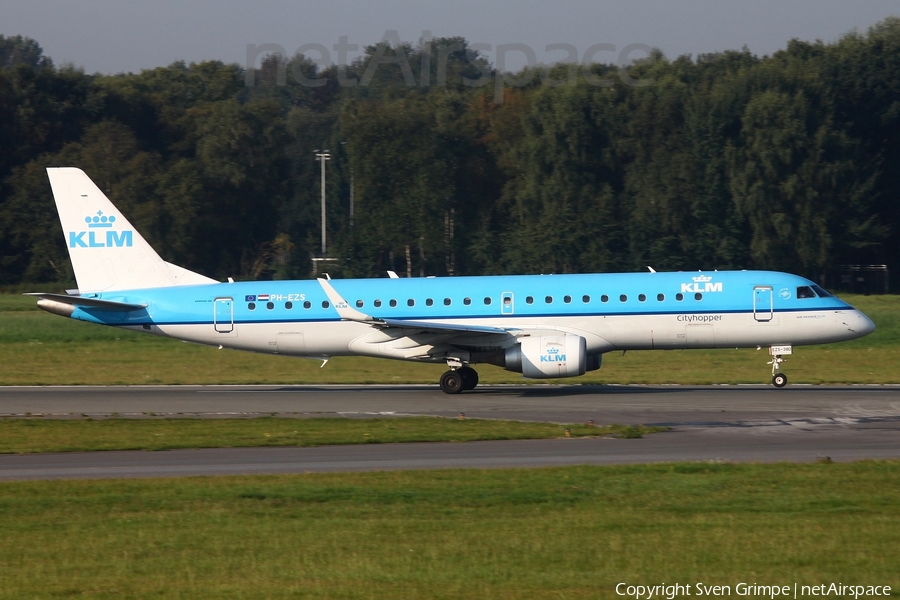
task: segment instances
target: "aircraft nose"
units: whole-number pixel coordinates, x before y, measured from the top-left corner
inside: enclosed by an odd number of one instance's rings
[[[864,314],[860,311],[856,310],[855,312],[857,323],[853,328],[861,337],[872,333],[875,329],[875,324]]]

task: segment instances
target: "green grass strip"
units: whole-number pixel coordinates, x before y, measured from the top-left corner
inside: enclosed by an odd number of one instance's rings
[[[738,582],[778,585],[834,583],[893,586],[895,597],[900,586],[900,462],[859,462],[847,464],[767,465],[689,464],[496,470],[472,470],[137,480],[67,481],[0,483],[0,599],[71,597],[126,600],[140,598],[267,599],[271,598],[360,599],[574,599],[617,598],[613,587],[620,582],[650,585],[679,582],[730,585],[733,599]]]
[[[668,428],[619,425],[596,426],[471,419],[462,420],[432,417],[408,417],[368,419],[312,418],[308,419],[263,417],[247,419],[84,419],[62,420],[22,419],[0,419],[0,453],[22,453],[121,450],[166,450],[184,448],[209,448],[324,445],[411,442],[462,442],[484,440],[544,439],[564,437],[568,427],[571,436],[611,436],[633,438]]]

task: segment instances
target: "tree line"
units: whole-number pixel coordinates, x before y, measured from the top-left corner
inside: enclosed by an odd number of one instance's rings
[[[0,36],[0,285],[73,280],[45,170],[46,166],[77,166],[85,170],[166,260],[217,278],[296,278],[315,274],[311,259],[320,255],[320,185],[315,152],[329,149],[326,195],[329,270],[333,276],[380,277],[389,269],[410,276],[518,273],[553,273],[747,268],[786,270],[821,280],[828,268],[840,264],[886,264],[900,274],[900,19],[890,18],[862,33],[851,33],[832,43],[793,41],[771,56],[759,57],[745,50],[670,59],[658,51],[628,67],[626,78],[615,65],[531,67],[514,74],[499,72],[462,38],[442,38],[411,44],[376,43],[351,65],[320,67],[306,56],[267,55],[251,70],[223,62],[179,63],[134,74],[100,75],[52,63],[33,39]],[[481,85],[504,77],[509,86]]]

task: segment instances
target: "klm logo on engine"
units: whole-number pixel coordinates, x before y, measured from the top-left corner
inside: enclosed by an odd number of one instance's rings
[[[681,293],[714,292],[723,292],[723,284],[720,282],[712,282],[712,277],[708,276],[698,276],[692,278],[693,283],[681,283]]]
[[[552,347],[548,348],[546,353],[540,356],[540,361],[543,363],[562,363],[566,362],[566,354],[560,353],[560,349]]]
[[[95,216],[86,216],[85,220],[88,230],[78,232],[72,231],[68,232],[69,248],[81,247],[86,248],[133,247],[133,230],[127,230],[117,231],[113,229],[117,217],[104,215],[102,211],[98,211]]]

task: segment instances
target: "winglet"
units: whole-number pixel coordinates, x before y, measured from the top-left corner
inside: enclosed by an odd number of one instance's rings
[[[318,281],[322,287],[330,301],[342,319],[351,321],[368,322],[377,321],[374,318],[351,307],[347,301],[342,298],[329,282],[323,278],[317,278]]]

